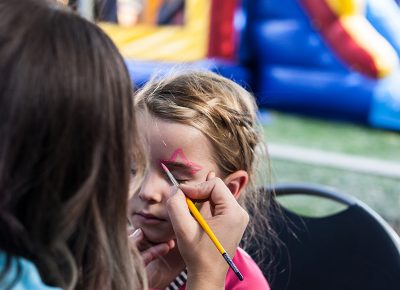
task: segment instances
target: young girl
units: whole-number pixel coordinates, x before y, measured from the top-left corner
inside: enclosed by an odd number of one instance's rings
[[[138,125],[148,146],[150,163],[140,190],[134,194],[130,201],[129,208],[130,219],[134,227],[141,230],[148,243],[152,245],[174,239],[175,235],[166,212],[166,201],[172,193],[171,184],[160,166],[160,162],[166,165],[184,189],[186,184],[196,184],[205,181],[211,172],[224,181],[233,196],[244,204],[251,213],[253,220],[242,241],[242,246],[246,248],[251,244],[253,249],[261,248],[259,233],[268,240],[273,238],[273,232],[270,228],[264,213],[259,211],[268,204],[271,197],[267,195],[262,195],[253,188],[256,154],[261,138],[256,126],[256,106],[253,98],[248,92],[234,82],[210,72],[191,72],[148,82],[137,94],[135,103],[140,115]],[[151,287],[159,289],[177,289],[185,284],[185,265],[177,248],[173,249],[162,259],[155,260],[147,266],[147,271]],[[269,289],[267,282],[257,265],[243,249],[238,248],[233,260],[244,276],[244,281],[239,281],[230,269],[227,274],[224,289]],[[207,216],[208,203],[203,203],[201,207],[202,214]],[[229,236],[218,236],[222,244],[229,239]],[[198,252],[199,258],[209,253]],[[193,252],[197,246],[193,243]]]

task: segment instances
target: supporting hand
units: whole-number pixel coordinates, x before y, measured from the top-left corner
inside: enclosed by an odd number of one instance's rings
[[[129,236],[129,240],[132,246],[133,247],[137,247],[141,255],[145,265],[146,266],[152,261],[158,258],[167,254],[171,249],[175,247],[175,241],[171,240],[167,242],[158,244],[151,244],[147,242],[141,229],[137,229]]]

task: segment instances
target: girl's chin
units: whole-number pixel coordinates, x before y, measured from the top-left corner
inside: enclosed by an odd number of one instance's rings
[[[160,232],[156,233],[152,231],[146,231],[146,229],[144,228],[142,228],[145,238],[148,242],[152,244],[156,244],[165,243],[173,239],[175,239],[175,236],[173,235],[160,235]]]

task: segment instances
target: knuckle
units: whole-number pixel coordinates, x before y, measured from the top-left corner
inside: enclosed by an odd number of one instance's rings
[[[248,224],[250,220],[250,216],[249,216],[248,212],[241,207],[240,208],[237,212],[240,214],[237,215],[239,220],[240,220],[243,225],[247,225]]]
[[[243,210],[243,215],[245,224],[248,224],[250,219],[249,215],[247,211]]]

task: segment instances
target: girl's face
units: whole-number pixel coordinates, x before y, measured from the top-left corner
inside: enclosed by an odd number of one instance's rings
[[[205,181],[207,176],[210,171],[214,171],[218,177],[218,168],[216,164],[212,159],[212,146],[208,139],[200,131],[193,127],[174,122],[167,121],[150,116],[146,116],[142,115],[138,121],[138,127],[145,140],[146,148],[149,152],[149,167],[138,192],[134,193],[129,202],[128,207],[128,213],[134,228],[141,228],[149,241],[155,243],[164,242],[174,238],[174,233],[168,215],[166,208],[166,202],[173,192],[171,192],[171,183],[167,176],[160,165],[162,162],[166,165],[179,183],[190,183],[197,184]]]

